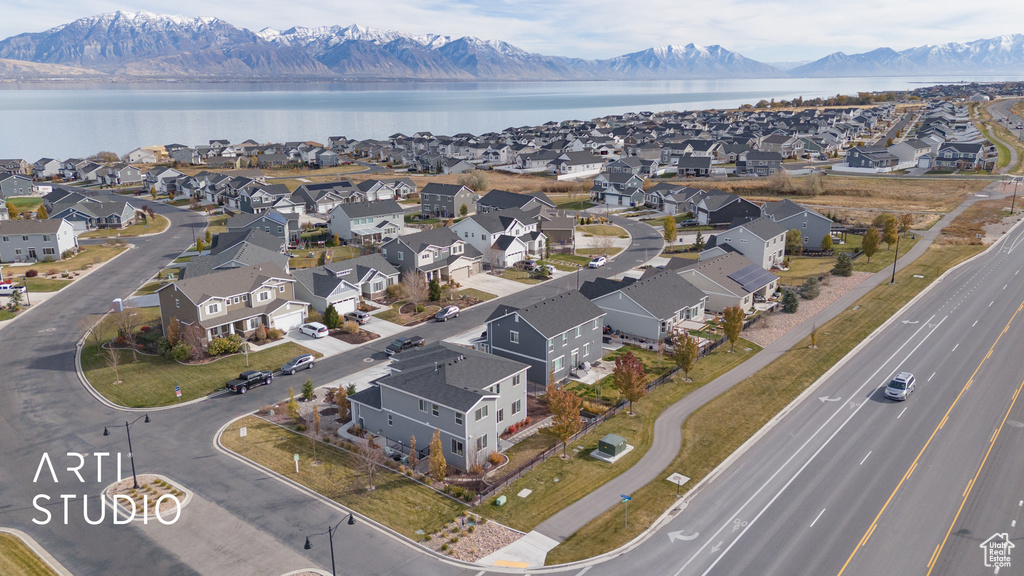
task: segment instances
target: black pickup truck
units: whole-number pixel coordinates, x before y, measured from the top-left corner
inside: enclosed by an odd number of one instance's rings
[[[385,352],[390,356],[407,349],[417,346],[423,346],[425,342],[424,338],[417,336],[410,337],[404,337],[396,339],[386,347]]]
[[[237,378],[226,383],[226,388],[240,394],[245,394],[250,388],[271,383],[273,378],[273,373],[269,371],[252,370],[243,372]]]

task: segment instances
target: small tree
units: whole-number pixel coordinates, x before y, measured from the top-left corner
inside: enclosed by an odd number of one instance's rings
[[[212,242],[212,235],[209,229],[208,228],[205,232],[205,240],[208,245]]]
[[[350,404],[347,391],[344,387],[339,386],[335,391],[334,396],[334,402],[338,409],[338,417],[341,422],[345,422],[349,419]]]
[[[289,400],[285,407],[292,421],[297,424],[300,419],[300,407],[295,398],[294,391],[294,387],[289,387]]]
[[[831,234],[826,234],[823,238],[821,242],[821,249],[826,251],[834,249],[834,243]]]
[[[333,305],[328,305],[323,314],[323,322],[326,327],[332,330],[338,328],[341,322],[340,317],[336,309]]]
[[[847,252],[841,252],[836,259],[836,263],[831,273],[836,276],[852,276],[853,268],[852,260]]]
[[[670,215],[665,217],[663,227],[664,229],[663,234],[666,241],[670,244],[676,241],[678,233],[677,225],[674,216]]]
[[[782,299],[782,311],[785,313],[797,313],[799,306],[799,301],[794,290],[788,289],[784,291]]]
[[[119,351],[111,346],[106,349],[105,354],[105,359],[107,366],[115,372],[115,380],[114,384],[120,383],[119,373],[120,357]]]
[[[388,460],[387,456],[382,448],[376,444],[373,434],[367,434],[366,440],[365,444],[360,445],[357,453],[359,457],[357,467],[360,472],[367,476],[368,480],[367,490],[371,491],[375,490],[374,477],[377,471],[378,467],[386,465]]]
[[[9,218],[12,220],[18,219],[20,212],[18,208],[13,204],[9,202],[5,203],[8,212]]]
[[[308,377],[303,385],[302,393],[304,401],[309,401],[313,400],[314,396],[314,386],[313,381]]]
[[[181,339],[181,327],[177,318],[172,316],[169,320],[168,325],[165,330],[166,337],[172,347],[178,344]]]
[[[785,239],[785,249],[787,255],[801,255],[803,247],[801,230],[797,229],[791,229],[786,232]]]
[[[546,398],[547,404],[553,415],[552,424],[550,430],[563,444],[563,458],[566,458],[566,444],[571,437],[582,429],[583,423],[580,417],[580,408],[582,404],[580,397],[570,390],[561,389],[553,382],[546,387]]]
[[[673,358],[678,369],[684,371],[684,379],[689,382],[688,372],[693,369],[698,358],[699,352],[698,340],[687,332],[684,331],[676,344]]]
[[[820,292],[820,283],[817,277],[811,277],[806,279],[800,288],[800,297],[807,300],[812,300],[818,296]]]
[[[886,215],[887,217],[884,223],[884,227],[882,231],[882,239],[887,245],[887,250],[891,248],[892,244],[896,243],[898,236],[898,221],[893,215]]]
[[[633,415],[632,404],[646,395],[646,373],[642,362],[629,351],[615,360],[615,367],[613,371],[613,383],[616,389],[630,402],[629,413]]]
[[[693,246],[696,251],[700,251],[704,249],[706,242],[700,230],[698,230],[696,234]]]
[[[417,444],[415,435],[411,435],[410,440],[410,444],[408,460],[411,468],[415,469],[418,463]]]
[[[205,245],[203,239],[199,238],[201,239],[197,239],[195,244],[195,248],[197,252],[201,252],[205,249]]]
[[[314,462],[318,462],[316,455],[316,450],[317,440],[320,434],[321,418],[317,405],[314,402],[311,420],[310,435],[312,446]]]
[[[429,467],[430,473],[436,482],[444,482],[447,471],[447,464],[444,456],[439,427],[434,433],[430,444]]]
[[[437,279],[435,278],[430,280],[428,291],[429,300],[433,302],[438,302],[441,298],[441,286]]]
[[[8,306],[11,311],[16,312],[20,311],[22,307],[22,295],[20,291],[15,290],[10,294]]]
[[[461,204],[459,210],[459,215],[465,217],[468,213],[468,206],[465,204]]]
[[[726,308],[723,312],[724,321],[723,322],[723,330],[730,343],[730,352],[734,352],[734,346],[742,331],[743,327],[744,311],[739,305]]]
[[[121,305],[121,309],[110,314],[119,337],[123,338],[127,345],[132,349],[133,355],[133,361],[137,361],[137,347],[136,347],[138,332],[141,321],[135,305],[129,300],[124,300]]]
[[[881,237],[878,228],[871,226],[865,233],[862,239],[861,249],[870,262],[871,257],[877,252]]]
[[[905,234],[909,230],[913,223],[913,215],[909,213],[904,213],[899,216],[898,225],[898,230],[900,234]]]
[[[45,205],[40,205],[36,211],[36,215],[37,219],[44,220],[48,218],[48,213],[46,209]]]
[[[423,276],[415,271],[411,271],[410,273],[404,274],[400,283],[404,296],[410,300],[413,304],[418,305],[424,301],[428,295],[428,287]]]

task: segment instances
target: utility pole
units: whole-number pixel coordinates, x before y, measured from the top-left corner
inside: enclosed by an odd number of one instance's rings
[[[894,256],[894,260],[893,267],[892,276],[890,284],[894,284],[895,282],[896,265],[898,257],[898,252],[900,235],[897,231],[897,237],[896,250]]]

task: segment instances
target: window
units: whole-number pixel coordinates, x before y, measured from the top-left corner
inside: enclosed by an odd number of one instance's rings
[[[262,302],[268,300],[270,296],[270,292],[266,291],[262,291],[257,294],[257,301]]]
[[[219,310],[219,304],[213,303],[215,304],[211,304],[207,307],[207,311],[210,315],[211,314],[217,313]]]
[[[242,302],[248,302],[248,294],[243,294],[241,297]]]
[[[517,400],[512,403],[511,408],[511,414],[514,415],[521,411],[521,404],[522,400]]]
[[[175,299],[175,304],[176,308],[180,308],[180,303],[179,299]]]
[[[567,332],[562,334],[562,344],[565,345],[567,344],[568,334]]]
[[[476,443],[477,450],[479,451],[487,448],[488,443],[487,442],[487,434],[477,438]]]
[[[585,343],[583,347],[583,357],[585,358],[589,356],[589,351],[590,347],[589,343]]]
[[[463,443],[452,438],[451,443],[451,452],[456,455],[462,456],[464,454],[464,450]]]
[[[579,338],[582,334],[582,326],[579,326],[575,328],[575,333],[574,338]]]
[[[22,236],[22,240],[27,242],[29,239],[29,237],[27,236]]]
[[[42,252],[43,252],[44,255],[54,255],[55,253],[55,249],[51,248],[43,248]]]
[[[432,403],[431,406],[432,410],[431,411],[433,416],[439,416],[439,405],[435,404]]]
[[[399,250],[398,256],[398,260],[404,260],[404,253],[400,251]]]
[[[419,401],[419,409],[422,413],[427,411],[427,404],[425,400],[421,399]]]
[[[8,242],[9,240],[8,236],[3,236],[2,239],[3,242]]]
[[[236,304],[239,303],[239,297],[237,296],[235,296],[232,301],[232,303]]]
[[[488,415],[488,407],[489,406],[485,405],[475,411],[475,421],[479,421]]]
[[[560,356],[554,360],[552,366],[554,371],[559,371],[563,369],[564,363],[564,356]]]
[[[500,383],[499,383],[495,385],[494,393],[500,395],[501,391],[500,388]]]
[[[49,235],[43,235],[43,241],[49,241],[51,240],[51,236]]]
[[[496,418],[498,423],[502,422],[504,419],[504,410],[500,408],[497,412]]]
[[[598,330],[599,328],[599,323],[600,319],[598,318],[596,318],[593,322],[593,328],[594,330]]]
[[[464,423],[464,417],[463,413],[459,412],[455,412],[455,423],[458,425],[463,425]]]
[[[510,331],[510,342],[514,344],[518,344],[519,342],[519,333],[516,331]]]
[[[513,375],[512,384],[513,387],[518,386],[521,382],[522,373],[518,374]]]
[[[388,416],[388,424],[389,426],[393,426],[393,417],[390,413]]]
[[[552,339],[548,339],[548,351],[553,351],[554,345],[554,340]]]

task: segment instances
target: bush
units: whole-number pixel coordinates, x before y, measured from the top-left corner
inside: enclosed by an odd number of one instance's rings
[[[315,310],[311,309],[307,316],[307,322],[318,322],[323,323],[324,318],[322,314]]]
[[[256,328],[254,336],[257,342],[264,342],[267,338],[267,331],[266,327],[261,324]]]
[[[799,301],[794,290],[788,289],[784,291],[782,299],[782,311],[785,313],[795,313],[798,311]]]
[[[33,278],[38,276],[38,271],[35,269],[30,269],[25,272],[25,277],[29,278]]]
[[[242,339],[236,334],[232,334],[226,337],[216,337],[212,339],[208,347],[208,353],[212,356],[217,356],[236,353],[240,350],[242,343]]]
[[[812,300],[818,296],[820,292],[820,284],[818,279],[814,277],[806,279],[800,288],[800,297],[807,300]]]
[[[335,307],[333,306],[328,306],[323,313],[323,323],[328,329],[332,330],[338,328],[342,321]]]
[[[475,463],[470,467],[469,472],[471,475],[478,476],[483,474],[483,469],[482,465],[478,463]]]
[[[360,330],[358,322],[349,320],[351,321],[346,321],[341,324],[341,327],[344,332],[351,334],[358,334]]]
[[[449,548],[450,547],[446,544],[441,544],[443,545],[439,548],[442,552],[446,552]]]
[[[284,337],[284,332],[280,329],[273,328],[269,330],[266,337],[270,340],[278,340]]]
[[[307,378],[303,385],[302,394],[304,401],[311,401],[314,397],[314,385],[311,379]]]
[[[184,342],[180,342],[170,350],[168,358],[176,362],[183,362],[191,356],[191,349],[189,345]]]
[[[157,342],[157,353],[161,356],[166,358],[170,358],[170,352],[173,347],[169,339],[162,337]]]
[[[422,305],[417,305],[416,308],[416,312],[418,313],[422,313],[425,311],[425,307]]]
[[[400,284],[394,284],[387,286],[386,291],[388,298],[392,299],[396,299],[401,297],[402,293],[402,288]]]
[[[488,461],[493,465],[499,465],[504,461],[504,457],[496,451],[491,453],[488,457]]]
[[[852,275],[853,269],[853,264],[849,254],[845,253],[840,253],[836,260],[836,263],[834,267],[831,271],[831,275],[848,277]]]

